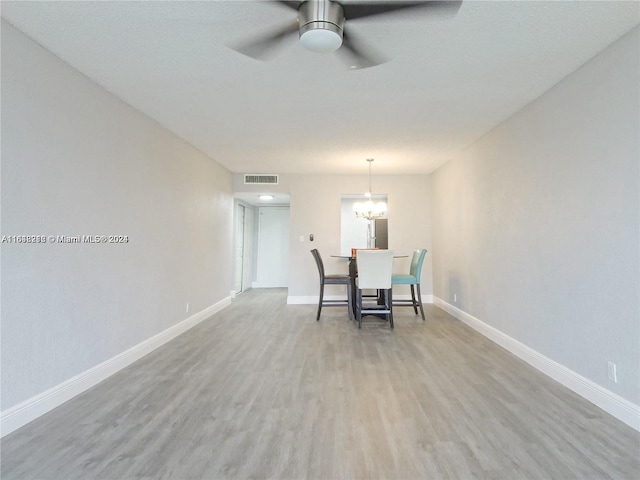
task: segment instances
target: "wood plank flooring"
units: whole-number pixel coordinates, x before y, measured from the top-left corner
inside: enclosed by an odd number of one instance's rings
[[[236,298],[228,308],[90,390],[1,440],[1,478],[6,479],[471,479],[640,479],[640,434],[537,371],[434,306],[425,304],[426,323],[409,308],[394,308],[395,331],[378,318],[366,317],[361,331],[348,319],[346,309],[325,309],[319,323],[315,321],[315,305],[286,305],[286,289],[252,290]]]

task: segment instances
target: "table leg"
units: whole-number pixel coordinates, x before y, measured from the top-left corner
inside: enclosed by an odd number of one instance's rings
[[[355,257],[352,257],[349,262],[349,275],[351,280],[352,294],[353,303],[352,306],[354,315],[356,314],[357,306],[356,308],[357,302],[356,278],[357,276],[357,266]]]

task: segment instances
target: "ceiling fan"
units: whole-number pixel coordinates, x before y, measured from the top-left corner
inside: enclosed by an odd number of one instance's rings
[[[346,61],[351,68],[368,68],[387,61],[355,37],[350,30],[348,35],[345,29],[345,22],[372,16],[388,14],[398,10],[411,9],[425,9],[447,15],[455,15],[460,7],[462,0],[425,0],[421,1],[371,0],[359,1],[351,3],[331,0],[313,0],[293,1],[277,0],[273,2],[297,11],[297,17],[294,21],[267,34],[230,48],[255,59],[264,60],[287,39],[297,32],[302,45],[309,50],[328,53],[337,50]]]

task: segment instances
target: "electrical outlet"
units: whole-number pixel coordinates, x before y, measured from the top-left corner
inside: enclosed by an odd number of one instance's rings
[[[453,297],[454,297],[453,300],[454,298],[454,303],[457,303],[457,294],[454,294]]]
[[[617,373],[616,364],[612,362],[608,362],[608,378],[615,383],[617,383]]]
[[[305,239],[304,235],[300,235],[299,237],[299,241],[302,243],[304,243]]]
[[[189,313],[190,311],[190,303],[186,303],[186,313]]]

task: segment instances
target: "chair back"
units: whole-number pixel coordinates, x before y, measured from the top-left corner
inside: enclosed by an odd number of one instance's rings
[[[423,263],[427,250],[425,249],[416,249],[413,254],[410,269],[410,275],[415,276],[419,284],[420,282],[421,271]]]
[[[391,289],[393,258],[393,252],[389,250],[357,250],[357,256],[358,278],[358,288],[363,289]]]
[[[312,249],[311,252],[315,260],[319,273],[320,277],[320,281],[323,282],[324,280],[325,275],[323,262],[318,250],[316,249]]]

